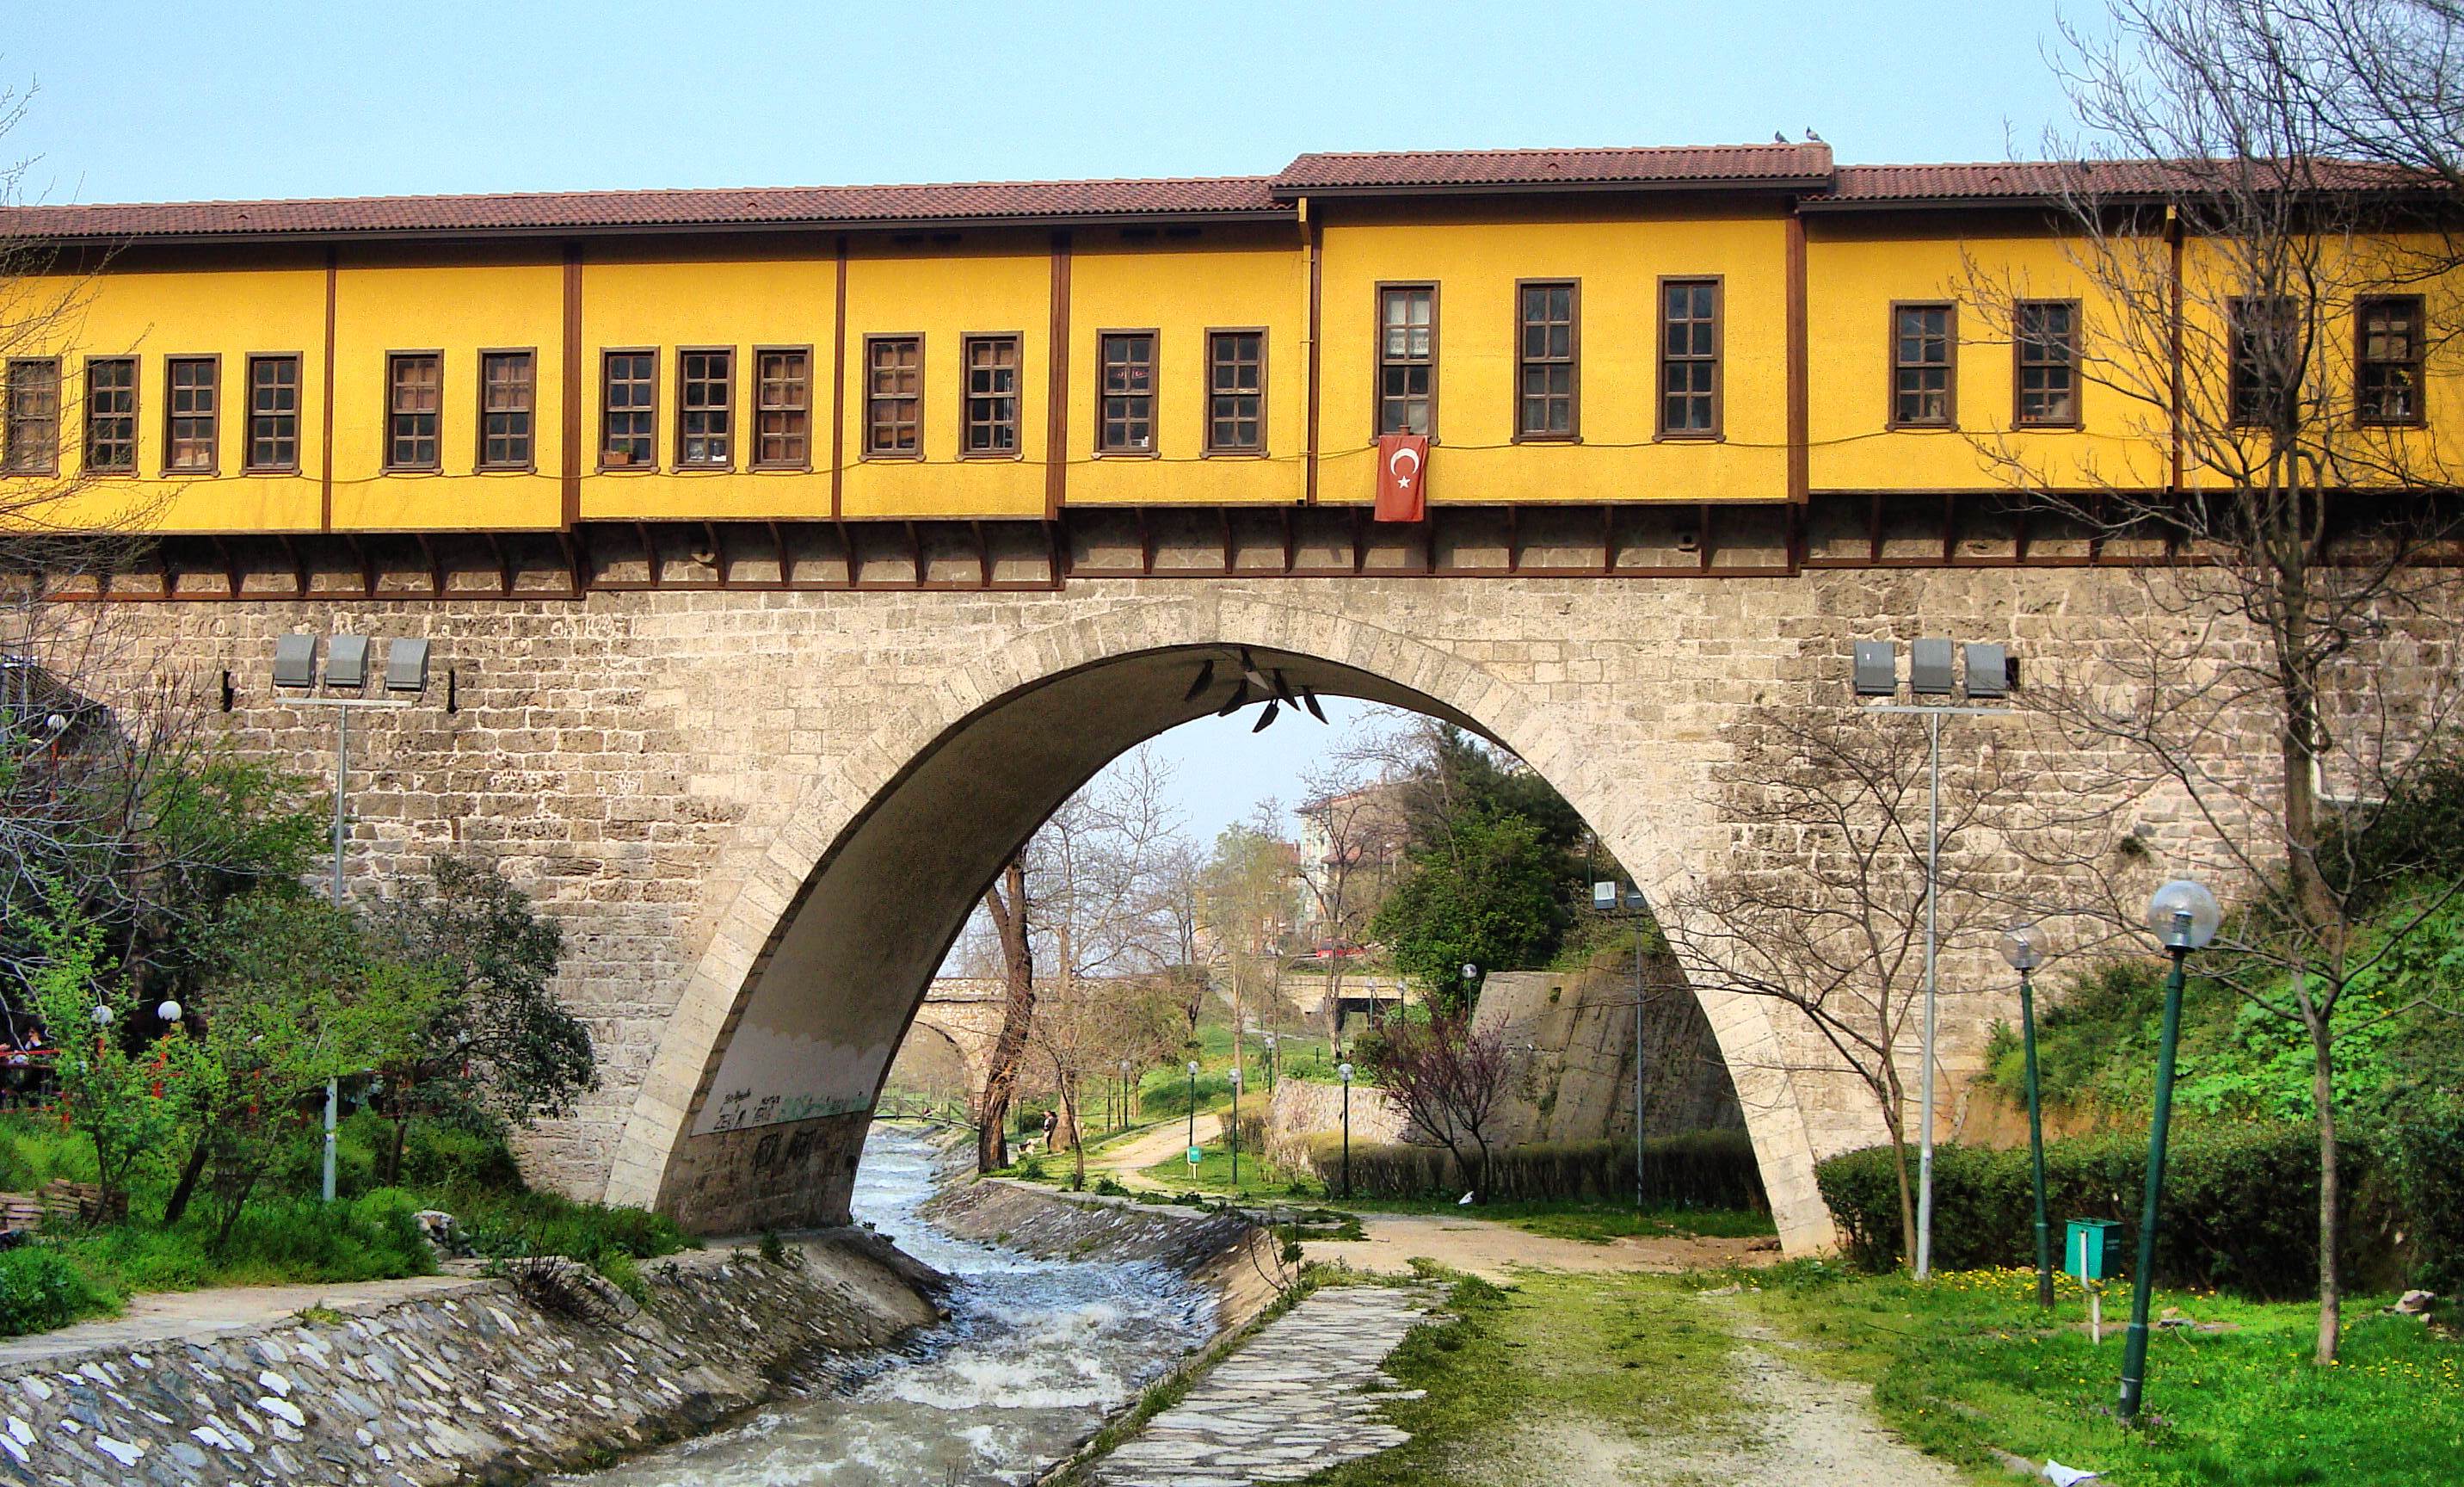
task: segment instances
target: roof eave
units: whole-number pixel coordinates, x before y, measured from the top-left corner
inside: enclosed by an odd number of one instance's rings
[[[1292,211],[1282,208],[1115,213],[1027,213],[951,217],[805,218],[761,222],[542,225],[343,230],[248,230],[164,233],[10,233],[0,225],[0,236],[20,243],[68,247],[194,246],[287,243],[310,245],[418,241],[571,239],[575,238],[860,233],[876,233],[940,232],[985,228],[1162,227],[1231,223],[1288,223]]]
[[[1831,188],[1832,176],[1825,173],[1797,176],[1720,176],[1650,181],[1537,181],[1529,182],[1275,186],[1270,189],[1279,200],[1418,197],[1469,195],[1493,195],[1663,193],[1701,190],[1785,193]]]

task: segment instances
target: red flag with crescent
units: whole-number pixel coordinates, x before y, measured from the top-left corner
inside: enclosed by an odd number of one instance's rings
[[[1425,488],[1429,438],[1417,434],[1382,434],[1376,439],[1377,468],[1375,520],[1383,522],[1418,522],[1425,519]]]

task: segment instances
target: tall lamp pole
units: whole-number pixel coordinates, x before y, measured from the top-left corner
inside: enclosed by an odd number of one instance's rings
[[[1236,1062],[1230,1073],[1232,1117],[1229,1137],[1232,1190],[1236,1199],[1240,1191],[1239,1161],[1240,1157],[1240,1099],[1243,1083],[1242,1070]]]
[[[362,708],[386,709],[411,707],[427,686],[429,641],[399,637],[387,642],[384,681],[385,697],[366,698],[371,640],[365,636],[336,633],[325,646],[322,692],[319,692],[318,636],[295,633],[276,637],[272,677],[277,689],[298,693],[288,699],[295,705],[335,708],[338,724],[332,834],[331,900],[338,913],[343,907],[350,712]],[[321,1183],[322,1202],[335,1202],[340,1081],[329,1077],[325,1093]]]
[[[2036,1032],[2033,1008],[2032,971],[2042,962],[2043,950],[2036,926],[2024,921],[2009,927],[2000,944],[2005,961],[2018,972],[2024,1055],[2024,1080],[2029,1119],[2038,1303],[2042,1308],[2052,1308],[2054,1300]]]
[[[1186,1072],[1188,1078],[1188,1144],[1193,1172],[1197,1162],[1198,1144],[1195,1132],[1196,1099],[1195,1083],[1199,1068],[1199,1060],[1191,1059],[1186,1063]]]
[[[1622,906],[1627,916],[1633,918],[1635,930],[1634,1046],[1635,1072],[1633,1097],[1637,1210],[1647,1205],[1647,1185],[1645,1173],[1645,1118],[1646,1060],[1644,1006],[1645,975],[1644,967],[1645,900],[1638,889],[1627,883],[1621,894],[1618,881],[1607,878],[1593,883],[1593,907],[1604,915],[1614,915]]]
[[[2136,1269],[2134,1273],[2132,1318],[2126,1334],[2120,1388],[2120,1413],[2126,1422],[2137,1419],[2143,1397],[2159,1205],[2164,1178],[2187,957],[2212,943],[2222,919],[2216,899],[2202,884],[2179,878],[2159,887],[2148,904],[2148,922],[2162,940],[2172,961],[2166,988]]]
[[[1925,716],[1927,720],[1929,787],[1925,859],[1920,1178],[1914,1274],[1921,1281],[1930,1276],[1938,1031],[1938,911],[1941,781],[1941,721],[1946,717],[2009,717],[2013,709],[1920,701],[1909,703],[1886,702],[1865,707],[1871,713]],[[1952,641],[1926,637],[1911,642],[1908,690],[1913,697],[1948,697],[1956,693]],[[1854,642],[1854,690],[1859,698],[1897,698],[1900,686],[1897,643],[1885,640]],[[2012,670],[2006,647],[1995,643],[1966,644],[1966,695],[1969,699],[2008,698]]]
[[[1353,1196],[1353,1187],[1350,1144],[1350,1124],[1349,1120],[1353,1066],[1348,1060],[1338,1064],[1337,1073],[1342,1085],[1342,1168],[1343,1195],[1348,1199]]]

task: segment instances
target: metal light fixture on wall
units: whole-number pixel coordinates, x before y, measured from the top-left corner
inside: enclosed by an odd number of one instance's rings
[[[1911,641],[1906,685],[1913,701],[1885,700],[1864,706],[1869,712],[1924,716],[1927,721],[1929,792],[1925,874],[1924,997],[1919,1178],[1914,1275],[1921,1280],[1930,1276],[1938,1028],[1938,920],[1942,720],[1947,717],[2008,717],[2012,708],[1972,706],[1975,699],[2007,699],[2016,671],[2004,645],[1974,641],[1960,648],[1947,638],[1930,637]],[[1898,644],[1890,640],[1859,640],[1852,645],[1852,689],[1859,699],[1897,699],[1902,684]],[[1964,659],[1967,703],[1951,700],[1961,691],[1955,659]]]
[[[415,705],[426,690],[429,643],[420,638],[398,638],[386,642],[384,697],[363,696],[369,677],[370,637],[337,633],[324,646],[323,688],[319,688],[318,637],[301,633],[277,635],[272,658],[272,679],[278,690],[303,694],[288,698],[292,705],[334,708],[337,715],[337,752],[332,829],[331,901],[339,911],[344,897],[350,711],[364,708],[402,708]],[[326,1204],[335,1201],[340,1082],[327,1080],[321,1192]]]
[[[1261,732],[1274,722],[1285,708],[1305,710],[1322,723],[1330,722],[1312,688],[1305,683],[1294,686],[1280,668],[1260,668],[1248,647],[1236,648],[1237,667],[1235,689],[1214,715],[1225,719],[1253,702],[1263,701],[1265,706],[1251,732]],[[1213,686],[1217,668],[1214,657],[1203,660],[1183,697],[1183,703],[1196,701]]]

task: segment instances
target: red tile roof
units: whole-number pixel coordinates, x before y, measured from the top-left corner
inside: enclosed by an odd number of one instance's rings
[[[2153,199],[2220,182],[2225,172],[2241,168],[2231,162],[2136,160],[2097,160],[1859,166],[1840,166],[1828,192],[1807,197],[1802,205],[1811,210],[1903,205],[1984,205],[1997,202],[2035,203],[2075,196],[2106,200]],[[2329,190],[2438,189],[2439,183],[2424,175],[2359,162],[2326,161],[2311,163],[2298,186]],[[2264,162],[2248,168],[2265,170]]]
[[[1508,190],[1645,190],[1694,187],[1794,190],[1807,211],[2038,203],[2078,190],[2113,198],[2151,197],[2195,185],[2210,166],[2159,161],[2027,162],[1834,166],[1828,144],[1808,142],[1713,146],[1303,154],[1277,176],[723,189],[681,189],[0,208],[0,237],[100,242],[674,232],[1264,219],[1286,216],[1296,197]],[[2328,187],[2383,189],[2422,185],[2417,178],[2381,167],[2343,164]]]
[[[80,206],[33,206],[0,210],[0,234],[53,239],[148,239],[194,237],[432,234],[620,230],[796,227],[1286,214],[1263,177],[723,189],[676,189]]]
[[[1827,144],[1776,144],[1745,145],[1303,154],[1295,159],[1272,183],[1278,196],[1455,187],[1540,189],[1562,186],[1636,188],[1760,182],[1817,182],[1828,178],[1834,166]]]

